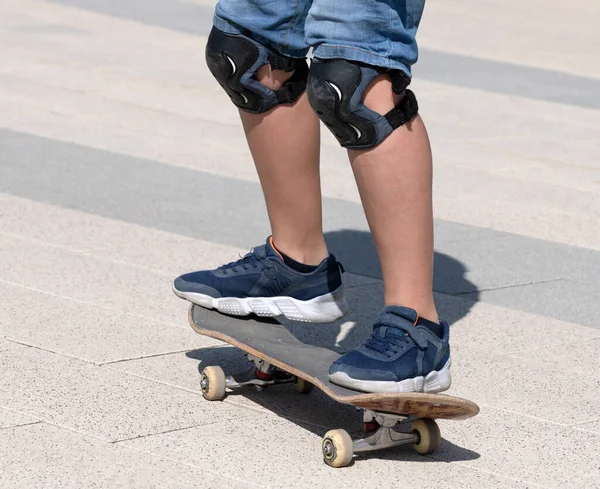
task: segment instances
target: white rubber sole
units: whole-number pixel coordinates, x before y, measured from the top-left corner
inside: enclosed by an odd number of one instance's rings
[[[214,298],[204,294],[179,291],[173,287],[174,292],[177,296],[200,306],[210,309],[215,309],[222,313],[239,316],[245,316],[251,314],[267,317],[274,317],[283,316],[289,320],[308,322],[332,322],[344,316],[349,309],[342,287],[333,292],[307,301],[303,301],[284,296],[253,298]]]
[[[430,393],[435,393],[447,390],[451,384],[451,375],[450,371],[451,359],[449,359],[442,369],[438,371],[432,371],[426,376],[421,376],[397,382],[389,381],[370,381],[353,379],[343,372],[337,372],[329,376],[330,381],[337,385],[362,392],[377,393],[419,392]]]

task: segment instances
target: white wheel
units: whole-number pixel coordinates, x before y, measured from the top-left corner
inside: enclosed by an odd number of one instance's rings
[[[441,436],[439,428],[437,424],[433,419],[424,418],[414,420],[410,427],[410,432],[415,433],[419,435],[419,442],[412,445],[414,450],[421,455],[425,455],[433,453],[438,450],[441,442]]]
[[[303,379],[298,377],[294,383],[295,388],[297,392],[304,394],[308,394],[312,391],[314,386],[310,383]]]
[[[349,434],[344,429],[337,429],[326,432],[322,442],[322,450],[325,463],[332,467],[338,468],[348,466],[352,460],[353,456],[353,443]]]
[[[225,374],[221,367],[217,366],[209,366],[204,368],[201,374],[201,386],[203,397],[208,400],[214,401],[215,400],[221,400],[225,397],[226,385],[226,379]]]

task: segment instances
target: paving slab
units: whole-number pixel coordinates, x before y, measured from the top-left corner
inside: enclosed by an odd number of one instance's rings
[[[172,293],[172,284],[175,277],[170,275],[165,276],[152,273],[145,273],[141,274],[137,272],[129,273],[125,272],[120,278],[118,288],[120,295],[116,297],[102,299],[92,302],[100,307],[130,314],[152,320],[157,320],[175,325],[185,324],[189,304]]]
[[[456,297],[443,294],[435,294],[435,300],[440,316],[450,320],[451,328],[451,344],[500,355],[539,351],[543,355],[546,351],[566,345],[592,345],[600,336],[600,331],[589,327],[565,322],[500,306],[474,301],[464,296]],[[544,359],[541,363],[545,363],[550,359]],[[585,365],[591,365],[588,360]]]
[[[516,358],[522,357],[532,364],[543,365],[549,372],[560,371],[567,372],[587,379],[590,384],[594,384],[594,375],[590,376],[590,372],[600,372],[600,358],[597,354],[600,349],[600,337],[592,338],[575,337],[570,334],[570,328],[566,327],[563,330],[562,335],[558,332],[548,331],[549,334],[554,334],[562,336],[562,339],[567,342],[559,345],[549,347],[541,346],[533,350],[525,350],[521,352],[511,354],[510,356]],[[598,390],[600,396],[600,384],[596,383]]]
[[[135,0],[125,7],[118,1],[110,1],[98,4],[92,0],[50,0],[58,4],[80,8],[99,13],[104,15],[124,18],[150,25],[164,26],[165,18],[171,19],[173,29],[182,31],[195,33],[200,29],[208,32],[212,26],[212,16],[214,9],[214,2],[193,2],[185,1],[173,3],[167,0],[153,0],[151,9],[147,7],[147,3],[140,0]]]
[[[138,79],[139,89],[135,98],[131,96],[132,75],[111,76],[92,83],[86,80],[84,86],[67,87],[74,82],[52,81],[53,74],[62,64],[55,59],[55,67],[47,70],[50,80],[43,82],[18,68],[0,70],[0,87],[12,96],[3,106],[8,112],[5,117],[12,113],[16,104],[26,107],[28,111],[38,109],[55,111],[54,118],[74,118],[76,122],[94,121],[111,136],[111,141],[116,141],[115,136],[129,134],[139,143],[150,136],[152,132],[160,130],[156,143],[144,150],[122,141],[121,149],[148,155],[150,151],[168,156],[161,149],[180,145],[181,149],[176,154],[174,160],[178,162],[187,150],[188,160],[191,155],[190,149],[194,148],[213,160],[206,163],[212,168],[218,169],[214,159],[218,157],[217,150],[228,140],[234,143],[222,153],[232,159],[233,167],[221,171],[231,172],[236,167],[243,170],[242,175],[256,180],[243,133],[237,125],[238,116],[234,108],[218,109],[226,106],[227,97],[213,80],[208,86],[166,86],[157,80]],[[73,132],[71,140],[82,138],[93,142],[91,146],[104,145],[95,138],[89,138],[90,131],[80,127]],[[71,128],[68,123],[59,128],[45,127],[48,136],[69,140],[65,129]],[[201,130],[213,139],[191,141],[187,138]],[[32,68],[40,63],[25,51],[23,56],[25,63],[29,57]],[[25,118],[16,127],[24,130],[32,124]],[[107,91],[101,88],[101,82],[114,87]],[[134,119],[140,125],[134,129],[130,126]],[[153,46],[146,46],[147,50],[153,50]],[[80,72],[85,68],[76,65]],[[156,103],[162,100],[170,103]],[[157,98],[152,100],[151,93]],[[200,44],[196,49],[203,49]]]
[[[597,420],[597,421],[586,423],[579,425],[573,427],[573,429],[585,432],[589,432],[594,433],[600,435],[600,420]]]
[[[445,243],[450,243],[466,241],[473,241],[481,239],[489,239],[493,237],[499,239],[506,237],[506,233],[504,233],[483,227],[465,225],[455,222],[450,223],[440,220],[434,220],[434,236],[436,248]]]
[[[565,47],[556,36],[556,31],[567,32],[569,25],[576,24],[581,27],[569,39],[573,42],[574,52],[573,61],[563,71],[600,78],[600,68],[593,62],[587,46],[596,44],[595,29],[599,15],[595,5],[585,0],[576,0],[573,4],[567,5],[557,0],[547,1],[548,10],[543,13],[544,23],[533,26],[530,21],[536,10],[535,4],[522,4],[509,8],[500,0],[486,0],[473,5],[466,5],[459,0],[452,0],[441,5],[428,6],[425,11],[425,16],[419,30],[420,45],[444,52],[467,54],[480,59],[491,59],[529,66],[534,66],[555,70],[557,66],[555,54],[564,51]],[[465,22],[466,12],[470,13],[469,22]]]
[[[217,415],[221,420],[246,417],[254,414],[253,411],[221,403],[206,403],[199,405],[201,398],[196,394],[172,388],[137,377],[124,375],[120,372],[33,348],[0,353],[0,367],[2,371],[0,395],[0,406],[21,412],[80,433],[105,440],[114,441],[211,423]]]
[[[113,489],[117,487],[132,489],[162,488],[166,489],[224,487],[240,488],[249,486],[247,482],[208,467],[192,467],[186,464],[174,462],[117,444],[112,444],[44,423],[2,431],[2,445],[0,449],[0,485],[5,489],[19,489],[32,486],[39,489],[68,488],[78,489],[82,487]],[[35,464],[32,471],[32,460]]]
[[[448,205],[440,205],[439,201],[448,200],[450,184],[446,182],[442,185],[438,185],[435,189],[441,189],[438,193],[436,208],[440,208],[440,212],[436,212],[436,217],[509,232],[564,244],[598,249],[599,239],[597,230],[590,225],[597,217],[590,208],[583,211],[577,210],[574,204],[570,203],[560,207],[545,205],[540,198],[529,200],[529,206],[525,206],[520,200],[511,200],[508,195],[495,195],[491,188],[487,194],[471,195],[464,194],[452,200]],[[540,179],[535,183],[530,183],[537,174],[552,174],[566,182],[570,181],[571,190],[583,193],[593,193],[595,189],[600,172],[574,168],[569,165],[555,162],[532,162],[516,155],[513,159],[522,163],[519,169],[520,176],[509,176],[510,179],[521,179],[524,185],[538,186]],[[441,178],[445,178],[443,174],[461,173],[470,180],[471,169],[465,173],[464,166],[450,162],[441,170],[437,170]],[[491,172],[484,171],[477,177],[491,180],[504,177]],[[466,215],[466,206],[479,202],[480,209],[474,209],[471,215]],[[489,145],[480,150],[486,153],[497,153],[497,148]],[[544,191],[554,192],[556,185],[548,182]],[[491,213],[494,206],[502,206],[504,213]],[[498,166],[506,168],[504,161],[499,161]],[[562,228],[562,236],[557,228],[558,223]],[[484,220],[485,211],[491,214]],[[454,220],[450,217],[453,210],[455,214]],[[594,199],[590,198],[591,204]]]
[[[70,65],[74,62],[93,67],[111,66],[126,70],[131,73],[149,75],[166,81],[170,84],[186,80],[190,83],[196,84],[199,80],[191,75],[197,73],[202,63],[191,63],[187,53],[198,45],[198,38],[180,32],[153,27],[136,22],[107,17],[76,8],[66,8],[59,5],[37,0],[23,0],[18,3],[5,3],[1,6],[3,14],[2,18],[7,31],[4,35],[17,39],[24,47],[33,48],[51,60],[58,60]],[[85,45],[81,42],[76,47],[72,42],[73,36],[66,35],[65,30],[61,33],[44,31],[47,25],[73,27],[77,30],[76,40],[85,41]],[[158,64],[155,53],[162,49],[169,48],[171,56],[162,57]],[[123,42],[127,42],[125,50]]]
[[[477,169],[439,166],[437,170],[438,178],[443,181],[444,186],[438,185],[437,188],[445,194],[456,186],[456,182],[468,180],[472,186],[469,191],[461,196],[473,198],[473,197],[486,198],[491,202],[504,201],[520,204],[525,214],[529,207],[543,217],[544,211],[553,212],[562,211],[569,214],[595,217],[599,215],[600,194],[597,189],[591,190],[584,190],[551,183],[524,181],[518,178],[511,178],[508,174],[497,175],[491,180],[484,167]],[[517,143],[524,148],[531,149],[531,142],[524,138],[516,138],[510,143],[513,150]],[[599,172],[597,167],[594,171],[590,171],[590,176],[598,178]],[[582,163],[594,161],[581,155]],[[549,147],[548,152],[555,155],[556,160],[556,151]],[[589,138],[596,138],[600,135],[596,132]],[[527,202],[521,197],[527,194]],[[489,145],[491,149],[496,147]]]
[[[194,259],[211,266],[215,266],[227,256],[235,256],[241,249],[199,240],[158,230],[61,207],[44,204],[6,194],[0,194],[0,221],[2,225],[0,233],[73,251],[82,252],[151,269],[171,272],[191,266]]]
[[[78,253],[14,237],[0,236],[0,244],[2,252],[0,256],[0,278],[4,281],[84,302],[118,296],[122,293],[117,285],[127,267],[88,257]],[[138,269],[130,268],[131,274],[144,273]],[[112,288],[108,285],[111,281]]]
[[[436,218],[443,220],[460,222],[469,225],[487,227],[491,229],[553,242],[593,249],[598,252],[600,240],[598,235],[597,218],[592,216],[579,215],[559,209],[550,210],[541,206],[535,207],[526,207],[518,201],[511,201],[507,199],[494,200],[482,195],[478,197],[471,197],[457,198],[446,205],[436,204]],[[437,195],[440,200],[444,199],[441,195]],[[492,211],[501,208],[502,212]]]
[[[0,334],[25,344],[95,363],[103,363],[148,356],[177,351],[189,350],[203,346],[218,344],[218,342],[194,334],[190,328],[176,326],[136,316],[52,296],[24,288],[0,283],[0,291],[3,303],[3,313],[0,317]],[[0,339],[0,351],[4,350]],[[185,326],[183,315],[181,326]]]
[[[37,201],[70,208],[140,225],[185,235],[241,247],[264,240],[268,233],[265,206],[259,185],[235,179],[223,179],[214,175],[199,172],[55,141],[41,139],[0,129],[2,157],[12,164],[0,166],[0,190]],[[234,212],[209,196],[215,191],[221,196],[227,192],[243,200],[245,204]],[[37,163],[45,163],[45,177],[34,183],[31,178]],[[47,161],[43,154],[54,154],[57,160]],[[77,190],[67,183],[76,179],[78,183]],[[250,214],[253,218],[243,222],[239,219]],[[91,197],[101,190],[103,198]],[[210,207],[211,213],[197,211]],[[91,176],[93,169],[98,171],[98,175]],[[185,204],[181,198],[192,199]],[[41,144],[26,144],[35,140]],[[222,222],[229,222],[229,226],[223,226]],[[254,238],[242,240],[249,235]]]
[[[6,409],[0,408],[0,429],[10,428],[27,425],[40,422],[39,420],[33,417],[25,415],[21,413],[11,411]]]
[[[177,324],[187,309],[186,304],[171,292],[173,275],[153,271],[78,253],[63,249],[18,239],[13,237],[0,237],[0,280],[6,282],[85,303],[96,303],[112,309],[131,313],[154,320]]]
[[[510,144],[501,145],[502,140],[506,137],[532,138],[537,141],[546,138],[551,139],[562,133],[579,140],[590,139],[590,131],[597,131],[599,114],[593,107],[593,102],[584,107],[569,97],[571,93],[565,91],[562,103],[555,103],[546,99],[543,93],[523,93],[519,90],[507,91],[497,91],[498,85],[489,90],[484,81],[477,90],[464,85],[448,84],[443,75],[437,80],[432,77],[421,77],[416,73],[411,83],[420,93],[420,113],[422,108],[428,125],[438,132],[433,143],[454,140],[463,131],[463,142],[497,142],[500,154],[508,155],[514,152]],[[435,58],[441,60],[440,67],[454,60],[461,60],[472,67],[477,65],[477,61],[458,55],[428,51]],[[481,168],[495,168],[498,172],[503,170],[493,164],[499,155],[494,154],[481,161]],[[581,117],[562,125],[556,124],[572,113],[581,114]],[[570,77],[571,81],[593,86],[594,81],[588,78]],[[496,69],[503,65],[481,60],[480,67]],[[536,147],[538,159],[542,155],[554,159],[552,154],[546,155],[547,146]],[[534,69],[530,73],[535,76],[544,73],[550,76],[556,76],[558,72],[546,72]],[[507,162],[507,169],[515,169],[518,161]],[[491,106],[501,104],[494,112],[493,117],[489,117]],[[544,175],[539,178],[555,180],[553,175]],[[592,161],[583,161],[573,165],[589,164],[591,168]],[[460,99],[463,95],[470,101],[466,104]],[[521,66],[524,74],[529,67]],[[448,129],[445,133],[441,131],[442,127]],[[528,85],[534,80],[525,80]],[[469,158],[469,151],[463,153]],[[463,149],[469,149],[472,145],[468,145]],[[460,97],[447,97],[451,94]],[[514,64],[506,68],[515,68]],[[455,77],[457,70],[452,70]],[[574,151],[581,149],[574,147]]]
[[[467,280],[477,284],[478,290],[497,289],[511,285],[520,285],[566,278],[580,282],[597,283],[597,275],[600,271],[600,251],[569,246],[542,240],[533,239],[513,234],[504,234],[483,239],[441,243],[435,248],[438,252],[446,254],[468,265],[465,275]],[[438,291],[456,294],[472,292],[451,283],[451,278],[440,276],[434,288]],[[514,256],[517,249],[519,256]]]
[[[0,194],[0,221],[2,225],[0,234],[9,235],[4,238],[5,242],[14,237],[83,253],[107,260],[136,266],[165,273],[174,274],[192,270],[196,267],[212,268],[235,259],[249,250],[201,240],[103,217],[75,210],[40,203],[6,194]]]
[[[521,154],[518,147],[512,145],[502,146],[500,142],[494,141],[484,141],[468,139],[446,140],[437,138],[431,143],[435,155],[436,175],[436,188],[441,188],[444,193],[450,188],[441,178],[437,178],[437,169],[441,167],[448,169],[458,168],[464,171],[465,169],[489,175],[491,179],[497,176],[528,182],[533,186],[539,183],[589,192],[597,192],[597,180],[599,171],[592,158],[579,158],[576,165],[564,158],[559,158],[555,155],[534,157]],[[591,150],[594,146],[588,142],[582,141],[580,143],[586,150]],[[577,238],[565,236],[557,241],[564,242],[569,238]],[[580,130],[577,126],[573,130]],[[442,132],[443,128],[438,129]]]
[[[593,156],[597,132],[585,123],[569,126],[567,138],[577,145],[562,146],[560,142],[551,141],[547,138],[562,139],[558,133],[552,134],[559,125],[560,119],[554,120],[557,111],[555,104],[538,104],[518,99],[518,103],[508,104],[510,110],[516,110],[519,105],[530,105],[529,110],[536,112],[544,117],[544,121],[529,117],[516,123],[519,127],[530,126],[539,133],[510,139],[503,137],[496,139],[474,138],[468,129],[464,129],[453,138],[447,138],[446,124],[440,121],[437,112],[431,118],[432,146],[437,170],[452,167],[501,177],[502,182],[508,181],[510,186],[516,182],[529,182],[532,188],[537,188],[539,183],[574,190],[579,190],[596,194],[598,190],[595,184],[599,171]],[[444,192],[451,188],[444,180],[436,177],[436,183]],[[500,98],[496,100],[490,100],[484,106],[500,103],[506,104],[506,100]],[[593,128],[597,128],[599,116],[589,121]],[[493,188],[492,178],[485,185]],[[433,99],[428,102],[435,106],[437,101]],[[568,115],[569,111],[564,111],[563,117]],[[506,122],[515,124],[514,119]],[[535,169],[543,170],[536,174]],[[474,193],[479,189],[473,189]]]
[[[480,455],[480,457],[462,461],[461,465],[517,478],[529,484],[555,488],[565,487],[592,488],[600,487],[600,467],[598,466],[595,447],[600,443],[600,433],[582,433],[571,428],[484,407],[478,416],[469,423],[440,421],[440,428],[444,437],[450,440],[469,440],[464,446]],[[444,460],[456,460],[456,448],[449,444],[443,443],[440,450],[434,457]],[[527,393],[522,391],[520,399],[526,399]]]
[[[228,460],[227,467],[235,473],[243,472],[246,480],[250,483],[268,487],[352,486],[387,487],[429,487],[442,483],[448,487],[526,487],[520,482],[503,477],[500,472],[493,474],[468,469],[461,466],[462,462],[447,464],[432,458],[419,456],[406,449],[376,453],[356,461],[351,467],[343,469],[331,469],[322,462],[320,443],[325,430],[300,423],[290,423],[273,415],[268,414],[254,418],[251,422],[242,420],[229,423],[218,423],[202,428],[123,442],[127,446],[177,460],[186,460],[193,464],[220,465],[222,460]],[[457,447],[454,459],[462,461],[479,456],[467,448],[463,449]],[[277,460],[277,470],[273,470],[272,464],[248,463],[248,454],[260,454],[260,458],[266,460]],[[454,438],[454,442],[461,443],[465,441]],[[192,461],[189,456],[191,452],[195,454]]]
[[[102,232],[102,224],[108,221],[93,215],[44,204],[6,194],[0,194],[0,209],[1,234],[24,239],[52,245],[76,251],[103,246],[98,243],[103,241],[98,234]],[[114,234],[118,232],[123,236],[124,226],[117,221],[113,221]]]
[[[0,352],[22,348],[26,348],[27,346],[8,340],[0,338]],[[0,320],[1,322],[1,317]]]
[[[525,351],[517,355],[497,355],[463,347],[454,342],[452,360],[453,385],[447,393],[470,399],[481,405],[506,411],[519,418],[530,417],[565,426],[574,425],[597,420],[600,409],[600,371],[589,371],[582,376],[577,368],[573,368],[573,364],[590,355],[596,355],[597,345],[589,343],[581,345],[579,350],[563,350],[564,354],[556,360],[557,370],[550,369],[535,356]]]
[[[600,303],[598,299],[600,292],[600,286],[598,281],[592,282],[585,282],[574,279],[562,279],[545,282],[529,284],[479,292],[478,296],[479,300],[531,312],[544,311],[548,316],[579,324],[600,328]],[[466,294],[466,298],[471,298],[473,294]],[[589,274],[589,268],[583,274]]]

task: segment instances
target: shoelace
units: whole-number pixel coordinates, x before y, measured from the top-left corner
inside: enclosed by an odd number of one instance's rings
[[[427,346],[427,341],[417,329],[413,325],[407,324],[399,324],[391,326],[383,324],[375,324],[372,335],[363,343],[363,347],[374,351],[389,357],[398,353],[403,345],[407,344],[411,341],[420,349],[425,349]]]
[[[266,268],[272,268],[272,264],[263,256],[258,255],[253,248],[249,253],[242,257],[238,260],[221,266],[219,269],[223,271],[224,274],[226,274],[230,271],[237,273],[239,268],[247,270],[251,267],[257,269],[258,267],[258,263],[262,263]]]

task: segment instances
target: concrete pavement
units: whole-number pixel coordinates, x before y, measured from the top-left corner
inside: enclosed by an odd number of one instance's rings
[[[598,62],[600,13],[592,1],[521,2],[517,7],[498,0],[429,2],[420,33],[421,56],[413,85],[431,135],[435,159],[436,301],[441,314],[453,323],[453,385],[450,393],[476,401],[481,415],[464,422],[441,422],[442,450],[423,458],[403,449],[371,454],[343,470],[328,469],[321,461],[320,438],[330,428],[359,429],[358,414],[315,392],[305,398],[286,388],[232,395],[220,404],[204,401],[199,392],[197,365],[218,364],[232,372],[244,361],[239,351],[193,333],[187,324],[186,305],[169,291],[173,277],[187,271],[220,265],[264,240],[269,230],[260,189],[234,108],[204,66],[203,53],[214,3],[210,0],[93,1],[89,0],[4,0],[0,7],[0,488],[117,487],[127,488],[368,486],[373,487],[600,487],[600,300],[600,66]],[[326,236],[332,251],[344,262],[352,309],[348,318],[332,325],[293,326],[302,340],[344,351],[362,340],[382,303],[381,275],[344,150],[324,131],[322,172]]]

